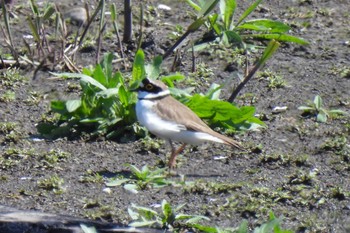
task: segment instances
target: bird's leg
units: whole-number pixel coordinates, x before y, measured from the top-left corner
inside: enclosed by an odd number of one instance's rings
[[[177,150],[175,147],[174,147],[171,140],[169,140],[169,141],[171,148],[172,149],[170,158],[168,163],[168,167],[171,169],[175,167],[176,163],[176,156],[183,151],[186,145],[184,142]]]

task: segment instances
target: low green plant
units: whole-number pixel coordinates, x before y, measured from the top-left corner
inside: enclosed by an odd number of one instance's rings
[[[244,41],[248,39],[259,39],[274,40],[286,42],[292,42],[305,45],[309,43],[303,39],[287,34],[291,29],[289,26],[279,21],[268,19],[255,19],[247,20],[248,16],[259,6],[262,0],[256,0],[244,11],[240,17],[235,16],[237,5],[237,0],[219,0],[219,13],[214,13],[208,16],[208,24],[209,30],[213,30],[218,38],[219,37],[222,43],[229,44],[235,44],[239,46],[245,47]],[[206,6],[207,1],[203,0],[198,0],[197,2],[190,0],[185,1],[198,12],[202,10],[202,8]],[[237,21],[234,20],[236,17]]]
[[[123,134],[127,131],[132,131],[137,134],[142,133],[142,129],[136,124],[135,108],[136,100],[136,95],[130,91],[128,89],[125,79],[120,72],[113,73],[112,68],[112,64],[113,54],[106,54],[103,60],[92,69],[83,68],[83,74],[73,73],[66,73],[58,74],[59,77],[79,78],[82,91],[80,99],[76,99],[64,101],[57,100],[51,102],[51,111],[60,115],[59,120],[54,124],[42,122],[38,127],[39,132],[45,136],[54,137],[60,137],[69,135],[76,131],[80,132],[84,130],[95,136],[100,135],[105,135],[109,138],[117,137]],[[135,82],[144,76],[144,56],[143,52],[136,53],[132,76],[132,82]]]
[[[330,118],[339,115],[344,115],[348,113],[338,109],[327,110],[329,109],[324,108],[323,102],[322,98],[318,95],[316,95],[313,101],[306,106],[302,106],[298,107],[298,109],[303,111],[303,115],[314,117],[315,117],[317,122],[321,122],[323,123],[327,122],[328,118]]]
[[[202,220],[210,220],[207,217],[199,215],[193,215],[176,213],[183,208],[187,204],[183,204],[174,208],[164,199],[161,204],[161,211],[160,213],[152,209],[145,207],[138,206],[134,204],[128,208],[128,212],[133,221],[128,225],[135,227],[152,227],[166,229],[172,229],[178,231],[182,229],[189,229],[195,226],[201,227],[205,227],[197,223]]]
[[[276,218],[273,212],[270,212],[269,221],[254,229],[253,233],[268,233],[272,232],[277,233],[291,233],[294,231],[283,229],[281,228],[282,218]],[[238,233],[247,233],[249,232],[246,226],[248,225],[244,225],[242,226],[244,227],[240,228],[242,231],[239,230]]]
[[[47,190],[52,191],[56,194],[62,194],[64,191],[63,185],[64,181],[64,179],[59,177],[58,175],[53,175],[50,177],[42,179],[37,182],[38,187]]]
[[[110,187],[123,185],[125,189],[134,193],[138,193],[139,190],[142,190],[150,187],[154,188],[158,188],[170,185],[174,183],[174,182],[166,179],[167,175],[164,168],[158,168],[154,170],[150,170],[146,164],[140,169],[135,166],[130,164],[125,164],[131,170],[131,174],[128,176],[122,175],[112,179],[105,184]]]
[[[10,90],[6,90],[4,94],[0,95],[0,102],[8,103],[14,101],[16,98],[15,92],[14,92]]]
[[[267,85],[269,89],[282,88],[286,86],[287,84],[287,83],[283,77],[284,76],[279,75],[276,73],[269,70],[264,70],[263,72],[259,72],[258,71],[257,76],[260,81],[261,79],[264,80],[268,81],[268,85]]]
[[[293,231],[281,228],[282,218],[276,218],[273,212],[270,212],[269,219],[268,221],[257,227],[253,231],[249,231],[248,226],[248,221],[244,220],[237,229],[229,228],[223,228],[204,225],[198,222],[204,220],[209,221],[210,219],[201,215],[182,214],[176,213],[186,205],[184,204],[174,208],[164,199],[161,204],[161,211],[159,212],[147,207],[138,206],[134,204],[130,207],[128,209],[129,214],[133,221],[128,225],[135,227],[149,227],[166,229],[177,232],[188,231],[212,233],[247,233],[251,232],[258,233],[268,233],[272,232],[277,233],[292,233]]]

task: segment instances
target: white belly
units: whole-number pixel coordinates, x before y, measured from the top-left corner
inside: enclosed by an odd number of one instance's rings
[[[186,130],[184,126],[168,121],[162,119],[156,114],[151,110],[155,102],[148,100],[143,100],[139,100],[136,105],[136,113],[138,120],[140,124],[147,128],[150,132],[161,138],[185,143],[187,144],[198,145],[206,141],[212,141],[222,143],[224,142],[222,140],[209,134],[201,132],[190,131]]]

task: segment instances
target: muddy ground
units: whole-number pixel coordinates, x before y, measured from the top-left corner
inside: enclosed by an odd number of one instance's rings
[[[24,76],[24,80],[8,81],[4,78],[5,68],[0,75],[0,176],[1,204],[23,209],[37,210],[124,224],[128,224],[131,220],[126,209],[133,204],[153,208],[164,199],[174,206],[186,203],[182,213],[208,216],[210,220],[202,224],[225,228],[238,226],[244,219],[248,220],[251,229],[266,221],[270,210],[277,216],[284,216],[283,227],[298,232],[350,232],[350,115],[330,119],[325,123],[317,123],[314,118],[303,116],[298,107],[306,104],[317,95],[323,97],[325,109],[341,109],[349,114],[350,98],[350,29],[348,25],[350,18],[348,0],[263,1],[253,16],[280,20],[292,26],[292,34],[308,40],[310,45],[283,44],[275,55],[264,68],[281,76],[287,85],[279,88],[268,88],[270,82],[265,78],[253,78],[241,92],[237,101],[238,106],[253,104],[266,124],[267,129],[239,134],[235,136],[245,147],[249,148],[248,152],[233,151],[222,145],[204,145],[197,148],[188,148],[180,159],[176,171],[188,181],[193,181],[192,185],[182,185],[159,188],[147,188],[134,195],[121,187],[112,187],[110,192],[106,192],[105,180],[113,174],[130,171],[124,164],[132,164],[140,168],[145,165],[152,167],[162,164],[169,149],[165,143],[159,149],[149,150],[141,140],[112,141],[102,138],[88,141],[83,135],[80,139],[70,140],[63,138],[55,140],[44,140],[38,134],[36,126],[48,113],[51,99],[67,99],[79,93],[74,87],[78,81],[53,79],[47,70],[40,70],[33,80],[34,67],[26,65],[19,68],[19,73]],[[174,41],[168,36],[175,24],[188,25],[191,9],[182,2],[164,2],[173,9],[166,11],[158,9],[156,14],[150,14],[149,24],[145,28],[145,39],[153,43],[145,49],[148,59],[164,50]],[[197,61],[213,72],[202,86],[204,90],[213,82],[222,83],[234,74],[227,69],[228,62],[224,59],[210,57],[210,53],[197,53]],[[18,1],[11,9],[19,18],[11,18],[13,35],[18,49],[23,49],[23,36],[31,34],[25,16],[30,12],[27,1]],[[82,67],[95,64],[95,49],[78,53],[77,67]],[[53,176],[64,181],[58,189],[46,188],[41,181]],[[119,50],[114,36],[102,43],[102,52]],[[191,69],[191,55],[186,53],[179,71],[188,76]],[[159,1],[145,1],[146,12],[158,7]],[[10,52],[1,37],[1,57]],[[81,1],[61,1],[60,4],[69,6],[82,4]],[[287,110],[277,114],[272,111],[275,106],[286,106]],[[249,1],[238,2],[238,13],[242,11]],[[169,70],[172,61],[171,57],[164,65],[165,70]],[[228,98],[230,91],[228,87],[222,98]],[[180,181],[180,176],[173,176],[169,180]],[[135,51],[131,50],[125,54],[131,58]],[[15,93],[14,98],[6,98],[10,92]],[[216,159],[224,155],[227,159]],[[232,85],[237,85],[237,81],[232,81]],[[203,35],[204,29],[198,35]]]

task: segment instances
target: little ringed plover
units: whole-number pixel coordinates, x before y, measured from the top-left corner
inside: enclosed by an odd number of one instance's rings
[[[138,91],[138,100],[136,106],[136,113],[138,121],[153,134],[161,138],[168,140],[172,148],[171,155],[168,165],[170,168],[174,168],[176,164],[176,156],[181,153],[187,144],[196,145],[206,142],[216,142],[221,143],[242,149],[240,143],[228,137],[214,131],[210,128],[189,108],[171,96],[168,88],[163,82],[144,78],[139,87],[134,91]],[[177,150],[172,143],[172,141],[177,141],[183,143]]]

